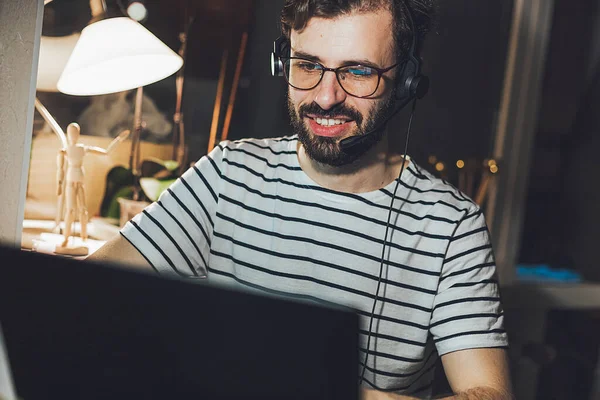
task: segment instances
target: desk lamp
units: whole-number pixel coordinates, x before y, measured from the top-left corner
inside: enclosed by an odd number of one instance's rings
[[[84,29],[57,83],[58,90],[63,93],[78,96],[100,95],[137,89],[134,113],[134,121],[129,166],[134,178],[134,200],[138,200],[140,192],[139,180],[141,173],[139,169],[140,163],[140,137],[142,126],[142,108],[143,86],[159,81],[173,74],[183,66],[183,59],[141,24],[125,16],[111,16],[107,14],[104,0],[91,0],[92,19]]]
[[[92,19],[82,32],[61,38],[44,38],[40,57],[40,72],[37,84],[39,91],[59,91],[66,94],[80,96],[100,95],[126,91],[137,88],[134,117],[134,126],[129,163],[131,172],[134,178],[134,200],[138,199],[140,191],[139,184],[140,173],[139,169],[140,135],[142,127],[141,111],[142,111],[143,86],[156,82],[171,75],[181,68],[184,60],[138,22],[123,16],[110,17],[106,12],[104,0],[91,0]],[[36,97],[36,108],[60,138],[64,149],[67,141],[64,133],[51,115]],[[57,212],[57,222],[61,219],[62,207],[60,203]],[[69,251],[80,250],[67,248],[68,234],[62,246]],[[51,62],[43,62],[45,56]],[[121,134],[116,140],[122,140]]]

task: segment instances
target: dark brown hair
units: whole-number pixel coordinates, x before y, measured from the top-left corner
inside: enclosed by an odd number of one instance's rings
[[[300,31],[305,28],[312,17],[333,18],[356,12],[368,12],[382,10],[387,10],[391,12],[393,19],[393,27],[395,43],[397,43],[397,56],[404,56],[410,48],[413,33],[408,18],[406,14],[409,8],[412,16],[417,34],[417,52],[425,36],[431,28],[435,11],[434,0],[286,0],[281,15],[281,24],[282,34],[289,39],[292,30]]]

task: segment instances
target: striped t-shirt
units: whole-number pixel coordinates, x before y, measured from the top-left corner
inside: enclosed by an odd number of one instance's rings
[[[351,307],[360,314],[360,361],[364,360],[370,317],[379,277],[383,242],[391,199],[396,181],[376,191],[358,194],[339,192],[321,187],[302,171],[297,156],[297,136],[275,139],[250,139],[223,142],[186,172],[155,202],[126,225],[121,232],[144,256],[157,271],[194,279],[205,277],[211,282]],[[479,207],[450,184],[433,176],[412,161],[402,174],[394,203],[377,306],[374,316],[369,355],[363,384],[377,389],[427,397],[430,393],[436,359],[440,355],[463,349],[507,346],[493,254],[484,217]]]

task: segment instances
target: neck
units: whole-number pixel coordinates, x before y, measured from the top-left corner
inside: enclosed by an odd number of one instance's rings
[[[301,168],[313,181],[326,188],[337,191],[349,193],[363,193],[377,190],[386,186],[398,177],[402,164],[403,159],[402,155],[389,151],[387,134],[382,140],[355,162],[347,166],[336,167],[319,163],[309,158],[302,145],[298,143],[298,157]]]

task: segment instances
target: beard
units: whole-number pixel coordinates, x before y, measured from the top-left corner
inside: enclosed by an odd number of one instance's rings
[[[376,128],[385,119],[396,103],[394,92],[389,98],[375,106],[366,119],[357,110],[342,103],[328,110],[324,110],[315,102],[303,105],[296,110],[288,94],[288,110],[293,131],[297,135],[309,158],[319,163],[335,167],[339,167],[352,164],[366,153],[380,141],[384,135],[384,124],[376,132],[372,133],[373,139],[358,149],[348,153],[342,149],[337,138],[319,136],[312,134],[303,119],[308,113],[321,118],[346,117],[354,121],[357,126],[351,137],[362,136]]]

